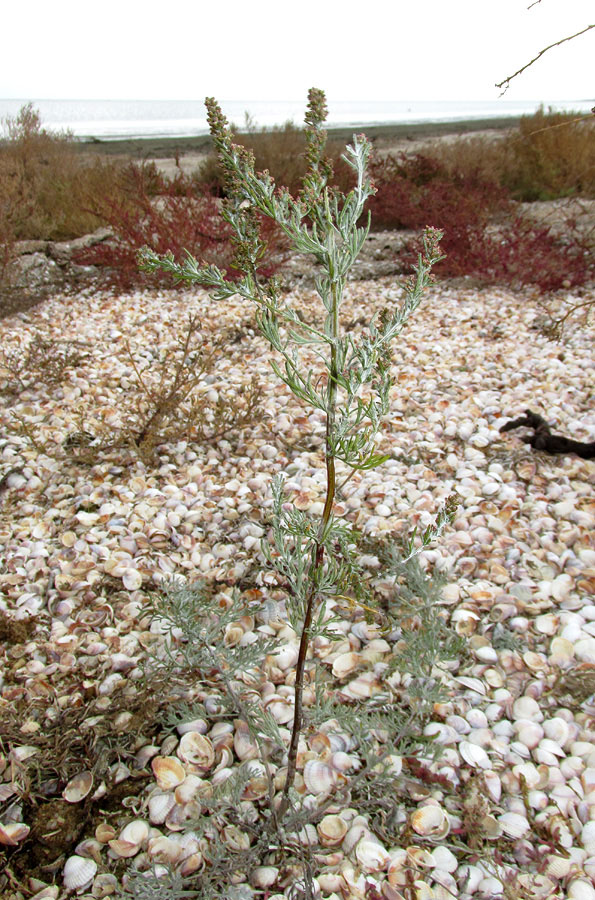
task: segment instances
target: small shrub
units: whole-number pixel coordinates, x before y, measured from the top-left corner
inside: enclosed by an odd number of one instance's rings
[[[143,341],[137,348],[127,344],[126,386],[117,408],[112,405],[95,407],[83,402],[74,413],[76,428],[64,437],[51,428],[52,412],[32,418],[12,412],[12,430],[29,440],[38,451],[54,458],[69,459],[86,464],[94,464],[102,454],[122,450],[135,452],[148,466],[154,464],[158,447],[180,441],[208,443],[230,435],[262,419],[262,392],[255,378],[242,393],[232,385],[218,387],[216,399],[206,389],[205,376],[211,372],[230,342],[230,335],[223,333],[212,340],[201,334],[198,318],[190,317],[186,328],[170,346],[157,353]],[[9,388],[25,388],[34,380],[41,380],[51,387],[62,381],[67,370],[82,360],[72,345],[34,339],[21,364],[17,362],[18,351],[7,353],[0,362],[0,377],[5,371]]]
[[[472,136],[449,141],[437,141],[432,146],[431,155],[447,172],[449,178],[471,176],[487,181],[495,181],[508,190],[513,199],[525,202],[554,199],[568,196],[595,197],[595,116],[586,117],[578,113],[547,113],[542,109],[533,115],[522,118],[519,126],[506,134],[490,137]]]
[[[481,284],[501,283],[514,288],[534,286],[542,293],[583,286],[595,279],[595,262],[591,248],[585,239],[575,233],[561,237],[546,226],[537,226],[522,216],[517,216],[512,221],[490,228],[481,222],[473,224],[455,222],[446,230],[442,243],[446,256],[436,267],[436,275],[444,277],[472,276]],[[420,247],[419,238],[406,243],[400,254],[402,265],[406,267],[415,259]]]
[[[0,393],[16,393],[40,382],[53,386],[62,383],[68,371],[80,365],[87,355],[77,342],[47,340],[37,333],[25,348],[19,343],[3,346],[0,352]]]
[[[0,142],[0,233],[6,241],[8,235],[13,240],[41,239],[46,240],[66,240],[92,232],[99,227],[100,221],[89,209],[88,197],[96,195],[113,195],[118,189],[122,163],[102,160],[98,157],[82,153],[69,134],[55,135],[42,128],[40,117],[31,104],[26,104],[14,119],[9,118],[4,122],[6,138]]]
[[[153,620],[166,637],[148,672],[166,666],[174,677],[191,677],[205,686],[201,716],[235,718],[252,747],[237,773],[247,779],[242,786],[232,772],[222,785],[209,785],[209,808],[198,810],[192,829],[205,840],[201,875],[189,882],[201,898],[229,895],[230,871],[251,880],[258,866],[272,866],[274,881],[284,885],[289,877],[297,895],[312,900],[319,894],[314,883],[320,848],[315,826],[335,803],[366,802],[397,796],[403,754],[428,753],[422,722],[441,692],[439,664],[455,648],[446,645],[435,596],[419,571],[412,571],[411,559],[439,535],[454,517],[457,495],[450,496],[436,518],[418,537],[414,532],[405,554],[392,556],[383,570],[384,597],[364,570],[355,528],[332,512],[338,492],[356,471],[377,468],[389,458],[378,452],[376,438],[389,405],[391,344],[420,303],[433,265],[438,261],[440,232],[426,230],[423,249],[401,305],[386,309],[357,335],[342,324],[340,310],[346,280],[370,228],[358,226],[366,201],[374,191],[367,169],[370,146],[365,136],[357,136],[345,153],[357,185],[345,196],[328,185],[332,168],[325,154],[325,96],[320,90],[311,89],[306,117],[308,170],[298,197],[277,188],[268,173],[256,173],[252,154],[233,142],[230,130],[215,100],[207,99],[209,123],[224,174],[225,218],[235,232],[236,263],[243,277],[231,285],[221,270],[187,258],[182,264],[144,248],[140,258],[147,271],[162,270],[190,282],[209,283],[214,300],[222,302],[236,293],[257,306],[257,325],[275,353],[271,367],[296,398],[324,415],[326,428],[323,460],[327,494],[319,515],[310,515],[288,501],[282,475],[272,479],[272,521],[259,555],[275,593],[256,591],[213,599],[201,583],[175,585],[152,606]],[[305,322],[275,281],[260,280],[254,268],[262,247],[255,210],[278,222],[298,252],[311,254],[322,270],[315,284],[325,311],[320,322]],[[369,688],[355,694],[316,652],[316,640],[340,640],[345,636],[337,621],[350,619],[394,641],[392,657],[380,673],[371,668]],[[320,733],[344,737],[346,748],[358,751],[347,773],[331,774],[315,787],[308,785],[302,742]],[[294,656],[292,690],[278,719],[259,691],[272,680],[280,649],[255,628],[255,640],[243,642],[243,623],[277,625]],[[249,837],[239,854],[217,836],[227,825],[238,826]],[[387,838],[393,845],[406,838],[406,826],[395,821]],[[146,896],[141,874],[126,884],[131,897]],[[306,346],[312,345],[322,372],[301,354]],[[181,885],[163,884],[163,895],[171,897]],[[237,797],[256,801],[247,811]]]
[[[546,113],[542,109],[532,116],[522,118],[517,134],[513,133],[507,140],[507,149],[510,154],[510,167],[504,173],[503,182],[510,190],[514,198],[524,201],[546,200],[573,195],[595,198],[595,116],[586,117],[572,113]]]
[[[156,178],[150,166],[129,166],[126,174],[127,186],[112,198],[108,193],[95,198],[93,210],[98,219],[112,228],[115,239],[81,251],[74,256],[79,264],[101,266],[110,282],[121,288],[128,288],[139,282],[171,281],[165,277],[148,279],[137,267],[138,250],[147,245],[157,253],[171,252],[177,261],[184,261],[188,252],[222,268],[230,277],[234,277],[232,231],[221,215],[220,201],[207,193],[190,177],[179,173],[172,182]],[[286,257],[286,243],[279,229],[267,220],[263,222],[263,233],[267,246],[258,264],[258,273],[267,278],[275,273]]]
[[[420,154],[410,156],[399,154],[375,160],[371,171],[377,191],[375,196],[368,202],[374,227],[414,229],[423,227],[425,222],[430,221],[436,227],[447,230],[453,227],[453,223],[468,226],[486,222],[494,215],[506,212],[510,205],[507,193],[493,181],[484,181],[474,173],[451,176],[439,160]]]

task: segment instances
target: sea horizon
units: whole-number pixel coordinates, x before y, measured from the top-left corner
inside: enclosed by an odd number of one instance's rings
[[[203,100],[53,100],[16,98],[0,100],[0,120],[16,116],[23,105],[31,102],[40,115],[43,127],[52,132],[68,132],[81,141],[201,136],[209,132]],[[583,114],[589,113],[594,101],[589,99],[551,101],[546,99],[516,100],[500,98],[494,100],[451,100],[447,101],[419,100],[369,101],[329,100],[328,127],[357,127],[377,125],[408,124],[513,117],[532,114],[541,107],[562,112],[573,111]],[[232,124],[241,128],[248,120],[254,128],[270,128],[290,122],[301,125],[306,102],[302,99],[281,101],[223,100],[221,104],[224,113]]]

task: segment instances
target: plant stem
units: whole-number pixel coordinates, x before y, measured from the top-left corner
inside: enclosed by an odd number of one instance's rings
[[[313,548],[313,559],[310,572],[311,582],[307,598],[306,611],[303,624],[296,667],[294,715],[291,739],[288,754],[288,770],[280,805],[277,812],[280,821],[283,817],[289,805],[289,792],[295,780],[299,739],[302,730],[303,710],[303,696],[305,665],[316,593],[317,573],[324,563],[324,538],[331,515],[336,489],[335,462],[332,450],[331,436],[333,432],[335,421],[337,389],[337,343],[339,339],[339,309],[340,293],[338,284],[334,281],[332,287],[332,306],[330,320],[330,335],[332,339],[327,397],[325,456],[327,479],[325,503],[321,517],[317,538]]]

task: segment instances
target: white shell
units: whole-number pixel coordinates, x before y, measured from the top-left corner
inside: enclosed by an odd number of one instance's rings
[[[258,747],[254,742],[247,726],[245,722],[237,721],[234,737],[234,750],[239,759],[243,761],[255,759],[258,755]]]
[[[478,745],[467,741],[461,741],[458,747],[461,757],[470,765],[474,767],[479,767],[485,769],[491,769],[491,762],[485,750]]]
[[[109,846],[111,850],[117,857],[124,858],[129,858],[136,855],[139,851],[149,835],[149,824],[144,820],[134,820],[124,827],[118,839],[109,841]]]
[[[179,843],[164,835],[160,835],[149,839],[147,846],[147,854],[152,861],[165,864],[174,864],[180,859],[183,853],[183,848]]]
[[[502,791],[502,785],[500,777],[497,773],[492,770],[488,770],[484,772],[483,777],[486,789],[491,798],[497,803],[500,799]]]
[[[255,868],[252,872],[250,878],[252,884],[256,887],[264,889],[271,887],[277,880],[279,873],[279,869],[272,866],[261,866]]]
[[[76,855],[73,855],[66,860],[63,871],[64,886],[70,891],[80,890],[88,886],[92,881],[97,871],[97,864],[94,860]]]
[[[503,832],[513,839],[520,838],[529,830],[530,826],[526,817],[517,813],[508,812],[498,816],[498,821],[502,828]]]
[[[305,765],[303,775],[306,786],[309,792],[316,795],[323,794],[329,792],[336,783],[338,776],[336,771],[329,765],[319,760],[308,760]]]
[[[63,798],[70,803],[78,803],[88,795],[93,785],[93,774],[89,771],[83,771],[74,776],[67,784],[62,793]]]
[[[148,801],[149,819],[151,823],[156,825],[164,823],[168,814],[175,804],[175,797],[173,793],[169,792],[159,792],[151,796]]]
[[[155,776],[158,785],[162,790],[167,791],[172,790],[184,781],[186,776],[186,772],[180,761],[177,758],[169,756],[155,756],[151,762],[151,767]]]
[[[335,677],[340,678],[348,677],[351,673],[355,671],[363,659],[360,654],[355,652],[346,652],[338,655],[332,665],[332,672]]]
[[[356,857],[360,865],[365,872],[378,872],[384,870],[390,862],[390,856],[382,845],[376,841],[364,837],[357,845],[355,849]]]
[[[437,868],[448,873],[452,873],[456,871],[458,867],[458,860],[448,848],[443,846],[438,846],[432,850],[431,856],[433,860],[433,865]]]
[[[135,569],[131,568],[125,570],[122,576],[122,580],[125,588],[129,591],[134,591],[139,589],[142,585],[142,581],[143,581],[141,573]]]
[[[215,758],[213,746],[211,740],[207,737],[195,731],[188,731],[182,735],[178,746],[177,753],[181,760],[190,764],[193,771],[202,772],[206,772],[212,767]]]
[[[5,825],[0,825],[0,845],[9,846],[15,846],[27,837],[31,828],[24,823],[8,823]]]
[[[115,876],[110,873],[100,873],[95,879],[93,883],[93,896],[96,898],[101,898],[115,894],[118,886],[118,882]]]
[[[410,822],[413,829],[417,833],[423,836],[440,838],[446,836],[450,828],[448,817],[444,810],[440,807],[436,805],[426,805],[415,810],[411,816]]]
[[[294,644],[286,643],[277,648],[272,656],[275,665],[279,668],[284,671],[293,667],[297,661],[299,650]]]
[[[316,827],[322,844],[327,847],[337,846],[342,842],[348,829],[347,823],[338,815],[330,814],[323,817]]]
[[[567,894],[568,900],[595,900],[595,889],[592,885],[585,881],[580,879],[575,879],[568,885]]]

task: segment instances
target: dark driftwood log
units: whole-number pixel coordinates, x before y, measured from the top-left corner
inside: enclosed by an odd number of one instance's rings
[[[500,428],[501,433],[521,427],[531,427],[535,433],[523,440],[534,448],[552,454],[564,454],[573,453],[585,459],[595,458],[595,441],[589,443],[581,442],[556,434],[552,434],[546,421],[539,415],[527,409],[525,415],[507,423]]]

